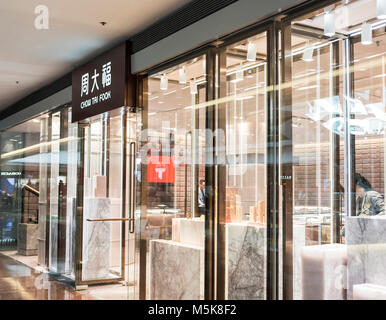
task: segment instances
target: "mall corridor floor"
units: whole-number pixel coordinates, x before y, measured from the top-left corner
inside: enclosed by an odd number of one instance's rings
[[[89,296],[77,292],[57,281],[49,281],[47,273],[39,273],[17,261],[0,253],[0,300],[91,300]]]

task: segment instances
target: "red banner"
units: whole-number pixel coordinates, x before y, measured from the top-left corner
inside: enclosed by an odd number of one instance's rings
[[[161,183],[175,183],[175,168],[174,161],[175,161],[174,157],[166,156],[148,156],[147,177],[148,182]]]

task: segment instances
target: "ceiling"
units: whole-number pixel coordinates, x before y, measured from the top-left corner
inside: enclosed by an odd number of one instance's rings
[[[0,111],[35,91],[66,74],[87,60],[139,32],[193,0],[108,0],[19,0],[17,1],[0,1]],[[39,15],[34,13],[36,5],[47,5],[49,12],[49,30],[36,30],[34,23],[35,19]],[[105,26],[100,25],[101,21],[108,22]]]

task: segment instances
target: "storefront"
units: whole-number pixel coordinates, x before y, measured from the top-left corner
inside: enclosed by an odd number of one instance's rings
[[[384,215],[385,167],[385,73],[386,1],[377,0],[321,1],[268,19],[131,76],[128,49],[119,46],[73,72],[72,106],[64,106],[39,117],[39,149],[38,174],[29,182],[17,182],[16,173],[23,171],[5,158],[15,159],[15,155],[2,149],[2,190],[11,195],[16,185],[23,183],[39,191],[39,264],[46,266],[52,275],[70,282],[79,289],[102,283],[124,283],[127,299],[355,299],[378,296],[386,299]],[[2,133],[2,146],[13,141],[10,137],[10,130]],[[24,144],[20,149],[24,158],[31,148]]]

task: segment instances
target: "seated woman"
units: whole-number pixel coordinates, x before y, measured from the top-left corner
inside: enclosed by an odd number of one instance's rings
[[[356,215],[359,216],[385,215],[384,202],[384,197],[379,193],[373,189],[369,181],[359,173],[355,173],[356,196]]]

